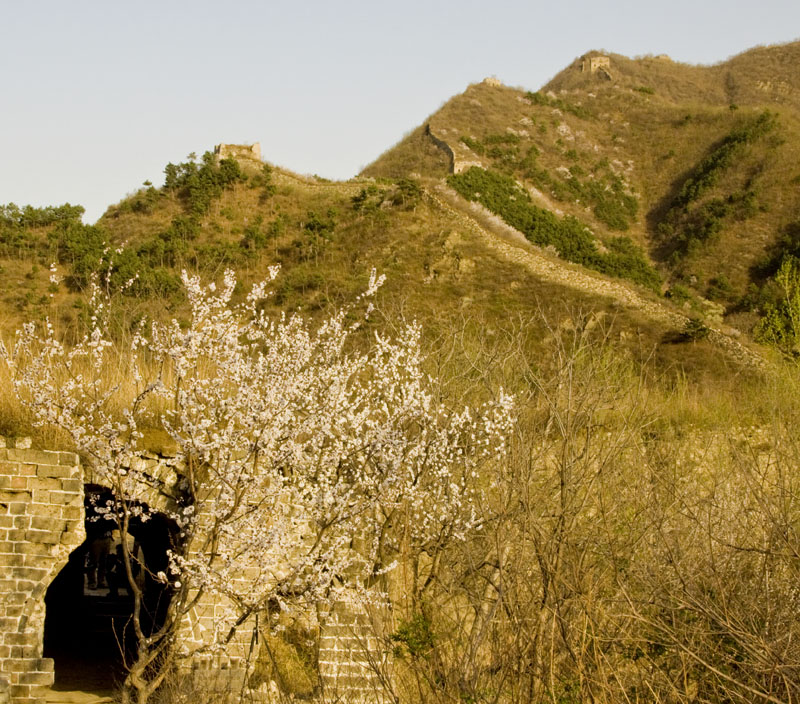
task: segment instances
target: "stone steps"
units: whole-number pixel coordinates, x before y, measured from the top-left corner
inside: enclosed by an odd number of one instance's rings
[[[321,631],[319,658],[319,672],[325,698],[354,704],[358,702],[367,702],[381,704],[392,700],[384,686],[382,678],[388,676],[391,664],[388,649],[381,643],[373,623],[365,609],[353,604],[339,602],[334,608],[330,618]]]

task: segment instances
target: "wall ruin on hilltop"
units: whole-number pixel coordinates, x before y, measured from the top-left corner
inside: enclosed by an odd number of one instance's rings
[[[218,160],[229,158],[240,160],[261,161],[262,157],[261,148],[259,141],[249,145],[229,144],[222,143],[215,146],[214,153]]]
[[[581,58],[580,71],[585,73],[596,74],[604,78],[611,79],[611,68],[610,57],[598,54],[591,56],[587,55]]]

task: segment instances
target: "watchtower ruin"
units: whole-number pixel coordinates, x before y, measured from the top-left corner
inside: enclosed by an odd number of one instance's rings
[[[219,160],[227,158],[232,158],[237,160],[256,161],[260,162],[262,158],[261,147],[259,141],[248,145],[232,144],[221,143],[215,146],[214,151],[215,156]]]
[[[604,78],[611,79],[611,68],[610,57],[600,54],[594,55],[586,55],[581,58],[580,68],[581,72],[593,74],[597,74]]]

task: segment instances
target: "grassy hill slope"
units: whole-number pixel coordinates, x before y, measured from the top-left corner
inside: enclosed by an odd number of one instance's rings
[[[642,248],[664,278],[663,292],[699,315],[727,315],[727,321],[749,335],[762,314],[781,297],[771,282],[783,254],[796,248],[792,239],[800,213],[800,101],[794,67],[800,51],[800,43],[755,49],[712,67],[690,66],[655,57],[632,59],[610,54],[608,71],[582,71],[584,57],[580,57],[536,94],[483,81],[450,100],[421,127],[363,171],[365,176],[396,178],[412,170],[435,179],[448,167],[456,184],[471,167],[510,177],[519,183],[533,204],[558,216],[572,216],[584,227],[601,253],[621,237]],[[508,221],[508,204],[488,206]],[[464,196],[471,187],[486,199],[485,189],[465,185]],[[438,149],[442,158],[433,163],[433,149]]]

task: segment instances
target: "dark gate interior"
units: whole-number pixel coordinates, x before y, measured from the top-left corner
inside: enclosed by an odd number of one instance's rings
[[[44,655],[55,660],[55,690],[109,691],[125,677],[125,657],[129,656],[135,643],[132,625],[133,595],[122,562],[121,538],[115,522],[100,515],[94,507],[104,505],[111,493],[102,487],[87,485],[85,489],[86,541],[72,552],[67,563],[48,588],[45,598]],[[145,521],[134,519],[130,527],[129,550],[137,559],[135,580],[143,592],[142,627],[148,632],[161,625],[169,602],[169,590],[153,576],[167,568],[166,552],[172,546],[175,533],[172,522],[165,516],[157,514]]]

